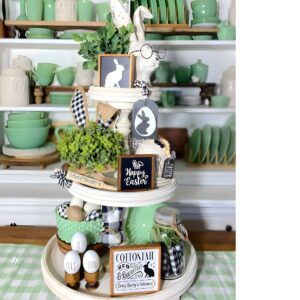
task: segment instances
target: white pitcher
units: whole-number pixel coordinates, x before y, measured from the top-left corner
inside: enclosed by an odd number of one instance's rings
[[[76,81],[78,85],[84,86],[88,86],[92,85],[92,80],[94,75],[94,71],[95,70],[91,69],[84,70],[82,66],[82,63],[78,63],[77,65],[76,76]]]
[[[55,17],[56,21],[76,21],[77,19],[77,0],[56,0],[55,7]]]
[[[29,105],[29,80],[24,70],[20,68],[11,67],[11,68],[2,69],[2,73],[0,77],[0,102],[2,106],[24,106]]]
[[[227,96],[230,98],[229,105],[231,107],[235,107],[236,103],[236,70],[235,66],[231,66],[231,67],[224,71],[221,79],[220,86],[220,94],[223,95]]]

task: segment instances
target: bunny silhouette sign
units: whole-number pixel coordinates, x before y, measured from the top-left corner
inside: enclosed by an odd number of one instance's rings
[[[133,83],[134,77],[134,60],[135,60],[134,56],[125,54],[100,54],[99,57],[98,69],[99,85],[100,87],[111,88],[131,88]]]

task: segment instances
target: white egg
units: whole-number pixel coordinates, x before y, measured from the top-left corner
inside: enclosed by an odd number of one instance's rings
[[[77,206],[81,208],[83,207],[84,201],[75,197],[74,196],[70,202],[70,206]]]
[[[80,268],[81,264],[81,260],[79,255],[77,252],[73,251],[68,251],[70,252],[67,252],[64,258],[64,270],[69,274],[74,274],[78,272]]]
[[[83,266],[85,271],[89,273],[95,273],[99,268],[100,264],[100,260],[98,255],[96,251],[92,250],[88,250],[84,255],[83,260]]]
[[[71,247],[73,251],[76,251],[80,253],[86,252],[85,251],[87,247],[87,240],[86,236],[82,233],[81,232],[77,232],[72,236],[71,243]]]
[[[99,205],[93,204],[91,203],[87,203],[85,204],[83,209],[87,216],[91,211],[95,210],[97,210],[101,209],[101,206]]]

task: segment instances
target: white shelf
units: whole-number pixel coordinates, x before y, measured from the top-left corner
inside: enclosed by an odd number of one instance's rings
[[[159,108],[159,113],[185,113],[206,114],[219,114],[234,113],[236,108],[215,108],[200,106],[176,106],[178,107],[166,108]],[[3,111],[35,111],[56,112],[69,112],[69,106],[63,106],[48,104],[41,104],[39,105],[35,104],[31,104],[33,105],[19,107],[5,106],[0,106],[0,112]],[[95,106],[88,109],[91,112],[95,112]]]
[[[7,39],[0,39],[0,48],[30,49],[42,49],[49,50],[47,49],[70,50],[79,50],[79,43],[72,40],[48,39]],[[197,49],[202,50],[235,50],[236,45],[235,41],[206,40],[176,40],[172,41],[166,40],[156,40],[154,41],[147,41],[152,45],[157,46],[161,45],[165,45],[168,50],[193,50]]]

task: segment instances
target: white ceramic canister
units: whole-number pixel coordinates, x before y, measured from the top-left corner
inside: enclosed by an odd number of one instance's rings
[[[231,0],[231,2],[228,13],[228,20],[230,24],[236,26],[236,0]]]
[[[76,21],[77,19],[77,0],[56,0],[55,7],[55,15],[56,21]]]
[[[0,102],[2,106],[22,106],[29,105],[29,80],[24,70],[20,68],[11,67],[11,68],[2,69],[2,73],[0,77]]]
[[[92,69],[83,70],[82,63],[78,63],[77,65],[76,76],[76,81],[78,85],[84,86],[88,86],[92,85],[92,82],[94,74],[94,70]]]
[[[231,66],[231,67],[224,71],[221,79],[220,86],[220,94],[223,95],[228,96],[230,99],[229,103],[229,107],[235,107],[236,103],[236,70],[235,66]]]

